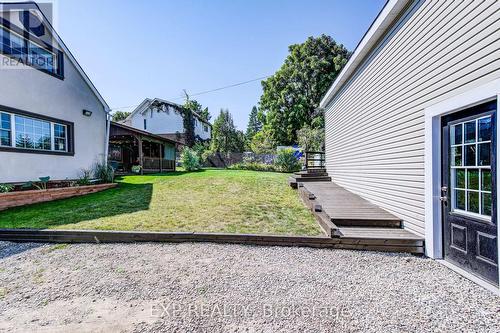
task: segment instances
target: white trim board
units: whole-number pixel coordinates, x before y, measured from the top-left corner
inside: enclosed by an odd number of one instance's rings
[[[425,241],[426,255],[435,259],[443,259],[443,248],[441,220],[441,202],[440,200],[441,192],[441,120],[442,116],[491,100],[497,99],[497,112],[500,98],[500,78],[450,98],[426,108],[425,111]],[[500,182],[497,182],[497,193],[500,193]],[[497,221],[500,221],[500,212],[497,208]],[[498,233],[497,240],[500,239],[500,228],[498,228]],[[496,137],[499,138],[498,131],[499,126],[497,126]],[[499,166],[499,159],[497,159],[497,171]],[[498,241],[499,251],[500,254],[500,241]]]

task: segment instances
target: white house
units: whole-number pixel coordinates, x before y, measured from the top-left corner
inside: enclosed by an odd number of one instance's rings
[[[181,143],[185,143],[184,114],[183,109],[181,105],[157,98],[153,99],[147,98],[129,115],[123,123],[126,125],[152,133]],[[194,135],[200,140],[205,141],[211,139],[211,124],[201,118],[201,116],[195,113],[194,116]]]
[[[34,3],[0,4],[0,183],[36,180],[40,177],[49,176],[53,179],[75,179],[82,168],[88,168],[96,162],[104,162],[107,155],[108,125],[108,106],[68,49],[54,30],[38,6]]]
[[[497,190],[499,186],[497,180],[498,161],[496,148],[498,135],[497,117],[500,89],[500,2],[495,0],[474,1],[389,0],[361,41],[347,64],[322,100],[320,106],[325,110],[326,124],[326,162],[327,170],[333,181],[401,218],[406,229],[425,237],[426,254],[478,282],[498,291],[498,257],[499,241]]]

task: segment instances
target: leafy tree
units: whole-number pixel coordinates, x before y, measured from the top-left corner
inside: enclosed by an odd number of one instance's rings
[[[214,152],[226,153],[231,152],[242,152],[244,148],[244,136],[243,132],[237,130],[234,124],[232,116],[228,110],[221,109],[219,116],[215,120],[212,128],[212,132],[211,151]]]
[[[115,122],[119,122],[125,120],[131,113],[132,112],[120,111],[116,111],[112,116],[112,120]]]
[[[318,38],[310,37],[302,44],[297,44],[289,46],[289,54],[281,68],[272,76],[262,82],[263,92],[260,101],[260,110],[265,116],[265,126],[274,142],[285,145],[294,144],[297,139],[297,131],[307,124],[317,128],[323,127],[324,123],[323,114],[317,111],[318,106],[320,101],[347,61],[350,55],[349,51],[342,45],[335,42],[330,36],[322,35]]]
[[[272,141],[268,132],[264,129],[256,133],[252,138],[249,143],[249,147],[251,151],[257,154],[267,154],[274,153],[275,151],[275,145]]]
[[[325,136],[324,132],[324,128],[314,128],[309,125],[305,125],[304,127],[297,132],[298,141],[299,145],[303,150],[308,151],[323,151]]]
[[[182,106],[186,109],[188,109],[198,114],[202,119],[203,120],[208,122],[211,118],[211,116],[209,112],[207,106],[205,109],[198,101],[194,100],[190,100],[188,96],[187,95],[186,103]]]
[[[185,138],[185,143],[188,147],[192,147],[195,143],[194,119],[193,113],[191,109],[185,107],[184,112],[183,119],[183,123]]]
[[[259,118],[257,106],[254,106],[249,116],[249,120],[246,133],[247,140],[251,140],[257,132],[259,132],[262,128],[262,123]]]

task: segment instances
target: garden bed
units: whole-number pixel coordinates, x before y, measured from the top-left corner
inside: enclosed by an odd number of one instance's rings
[[[42,190],[22,190],[5,193],[0,193],[0,211],[10,208],[15,207],[23,206],[31,204],[51,201],[85,195],[91,193],[99,192],[111,188],[115,187],[119,184],[114,183],[83,186],[64,187],[60,184],[64,182],[50,182],[54,187]]]

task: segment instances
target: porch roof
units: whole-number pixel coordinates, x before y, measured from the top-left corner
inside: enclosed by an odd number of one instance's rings
[[[177,142],[173,140],[142,130],[119,123],[111,121],[110,126],[110,136],[115,135],[140,135],[143,137],[152,139],[155,141],[159,141],[165,143],[169,143],[177,146]]]

